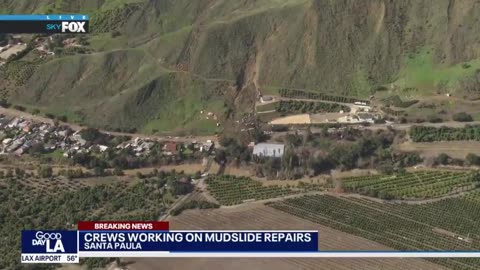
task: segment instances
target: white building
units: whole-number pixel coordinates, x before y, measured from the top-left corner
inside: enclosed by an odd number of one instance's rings
[[[253,154],[254,156],[263,157],[279,157],[283,156],[284,150],[284,144],[278,144],[264,143],[260,143],[256,145],[255,145],[253,150]]]

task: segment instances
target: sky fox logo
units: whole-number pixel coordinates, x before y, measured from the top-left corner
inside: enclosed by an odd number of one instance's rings
[[[35,235],[36,239],[32,239],[32,246],[45,246],[46,248],[46,252],[65,252],[65,250],[62,241],[61,242],[62,234],[60,233],[50,232],[46,232],[38,231]]]
[[[62,33],[86,33],[85,26],[86,21],[79,21],[75,22],[71,21],[64,21],[60,23],[62,24],[47,24],[47,27],[46,25],[47,30],[61,30]]]

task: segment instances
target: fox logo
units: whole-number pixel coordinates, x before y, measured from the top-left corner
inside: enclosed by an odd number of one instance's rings
[[[61,27],[62,33],[68,32],[67,31],[71,33],[84,33],[86,32],[85,27],[85,21],[81,21],[75,22],[64,21],[63,23],[62,21],[62,29]]]

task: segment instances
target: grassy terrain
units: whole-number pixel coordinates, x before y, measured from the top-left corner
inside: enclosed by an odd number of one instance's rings
[[[258,105],[256,108],[257,112],[263,112],[274,111],[276,110],[278,105],[280,102],[279,100],[278,102],[274,102],[266,104]]]
[[[480,59],[474,59],[453,65],[449,65],[440,63],[436,63],[434,56],[434,50],[431,48],[421,48],[418,52],[408,53],[404,60],[405,64],[399,74],[400,78],[393,84],[400,88],[398,94],[404,97],[427,96],[432,94],[437,90],[441,88],[447,93],[457,90],[459,86],[458,84],[459,80],[465,78],[474,74],[476,69],[480,68]]]
[[[238,83],[238,89],[253,89],[243,86],[257,84],[265,95],[277,93],[279,88],[298,88],[338,96],[348,96],[366,99],[378,85],[396,84],[399,97],[430,95],[439,89],[458,87],[458,81],[473,74],[480,64],[477,46],[478,34],[475,30],[475,20],[480,14],[470,3],[460,3],[449,13],[449,1],[445,0],[396,4],[372,1],[365,4],[354,2],[294,0],[287,1],[271,0],[233,2],[225,0],[213,1],[165,0],[155,1],[137,0],[81,1],[49,0],[43,1],[7,0],[0,4],[0,10],[6,13],[76,12],[90,14],[92,33],[87,36],[94,54],[55,58],[34,68],[25,68],[17,75],[8,76],[13,83],[0,82],[0,89],[7,86],[15,103],[33,105],[67,115],[77,112],[85,113],[87,124],[114,129],[131,129],[170,132],[199,130],[201,134],[217,131],[210,123],[194,124],[194,112],[201,108],[216,107],[225,100],[241,113],[254,104],[244,104],[254,100],[255,91],[247,90],[224,94]],[[164,93],[166,98],[131,102],[145,93],[146,89],[154,89],[151,94]],[[212,89],[221,93],[210,99]],[[444,40],[453,40],[449,46],[444,45]],[[164,117],[167,111],[173,118]]]

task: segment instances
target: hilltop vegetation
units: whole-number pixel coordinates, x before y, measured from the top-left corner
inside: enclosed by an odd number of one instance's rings
[[[56,57],[24,72],[30,77],[20,85],[13,84],[10,97],[13,102],[29,106],[38,105],[43,111],[86,114],[85,124],[116,129],[158,130],[165,132],[184,131],[196,133],[214,133],[215,128],[199,129],[193,116],[199,109],[214,110],[231,118],[244,111],[251,111],[256,93],[255,89],[298,88],[328,94],[349,96],[365,99],[381,86],[402,97],[428,95],[440,92],[468,91],[472,95],[477,95],[478,81],[473,78],[480,67],[478,46],[480,34],[475,30],[480,12],[479,4],[474,1],[366,1],[299,0],[279,1],[274,0],[248,1],[207,0],[203,1],[169,0],[48,1],[6,0],[0,6],[4,13],[43,13],[80,12],[90,14],[92,34],[88,35],[89,48],[96,51],[92,54]],[[173,112],[173,118],[165,117],[165,111]],[[212,98],[210,90],[221,94]]]

